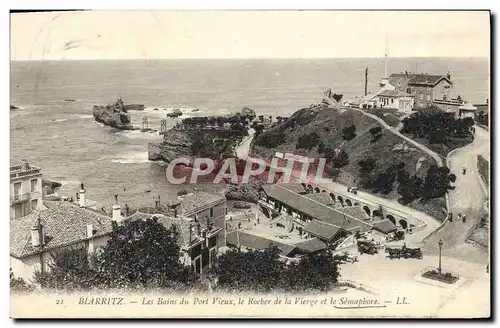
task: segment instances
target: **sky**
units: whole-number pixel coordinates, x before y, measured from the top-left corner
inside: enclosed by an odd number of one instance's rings
[[[400,11],[389,12],[377,11],[153,11],[87,11],[81,12],[30,13],[11,14],[11,60],[61,60],[115,59],[242,58],[328,58],[383,57],[387,43],[390,57],[490,57],[490,29],[489,12],[445,11],[422,11],[418,12]]]

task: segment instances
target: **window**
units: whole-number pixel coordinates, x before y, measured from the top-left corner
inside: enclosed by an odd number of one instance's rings
[[[432,95],[428,94],[426,96],[427,101],[430,101],[431,100],[431,96]]]
[[[37,199],[33,199],[32,201],[31,199],[31,207],[32,211],[35,210],[39,209],[38,208],[38,201]]]
[[[21,190],[22,184],[21,182],[18,182],[14,183],[14,195],[18,196],[21,195]]]
[[[391,104],[393,104],[394,103],[394,99],[391,98]]]
[[[212,208],[210,208],[210,217],[213,218],[214,216],[214,209]]]
[[[29,182],[31,182],[31,192],[35,192],[39,190],[37,190],[38,185],[38,181],[37,179],[33,179]]]

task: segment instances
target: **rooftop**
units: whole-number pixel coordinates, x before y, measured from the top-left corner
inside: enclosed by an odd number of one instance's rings
[[[92,210],[81,208],[76,204],[64,201],[45,201],[47,209],[33,212],[27,216],[20,219],[11,219],[10,224],[11,233],[10,236],[10,254],[15,257],[20,258],[39,253],[41,249],[32,247],[31,238],[31,228],[37,223],[38,217],[43,227],[45,245],[43,247],[44,251],[51,250],[62,246],[71,245],[87,239],[87,225],[92,224],[95,237],[103,236],[109,234],[112,230],[112,222],[110,218],[104,215]]]
[[[323,242],[317,238],[313,238],[307,240],[303,242],[298,243],[293,246],[297,247],[300,250],[310,253],[322,250],[327,249],[327,245]]]
[[[328,224],[317,220],[313,220],[305,226],[303,230],[308,233],[317,237],[319,237],[325,240],[330,240],[342,229],[338,227],[330,224]]]
[[[422,85],[420,84],[433,86],[443,79],[445,79],[449,82],[452,83],[452,81],[445,75],[420,74],[408,73],[409,74],[403,73],[395,73],[397,74],[392,74],[391,73],[390,78],[395,78],[406,77],[408,80],[408,84],[417,84]]]
[[[286,256],[292,252],[295,248],[295,245],[289,245],[281,243],[262,237],[244,232],[240,231],[233,231],[227,233],[226,238],[227,245],[236,246],[236,247],[241,246],[256,250],[262,250],[270,247],[271,246],[277,246],[281,251],[281,255]]]
[[[201,191],[197,191],[194,193],[188,194],[181,197],[180,204],[178,210],[180,215],[189,216],[193,215],[209,207],[214,206],[225,201],[226,200],[225,196],[217,194],[209,193]]]
[[[326,193],[322,192],[320,193],[312,193],[304,195],[304,197],[306,197],[310,199],[318,202],[322,204],[327,206],[335,204],[331,197]]]
[[[386,234],[396,231],[397,230],[396,226],[389,220],[387,219],[385,220],[379,221],[374,223],[373,228],[375,230],[377,230]]]
[[[396,90],[383,90],[377,94],[378,96],[391,97],[406,97],[411,96],[410,94]]]
[[[298,211],[310,216],[315,219],[334,225],[349,231],[359,228],[363,231],[371,230],[371,225],[362,221],[363,217],[355,217],[349,214],[345,214],[333,208],[326,206],[321,203],[296,193],[278,185],[268,185],[270,184],[262,186],[267,195],[293,208]]]

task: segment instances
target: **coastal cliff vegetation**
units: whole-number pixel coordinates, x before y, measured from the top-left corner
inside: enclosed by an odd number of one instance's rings
[[[281,123],[260,133],[252,143],[252,152],[269,158],[276,152],[291,153],[317,159],[326,158],[325,176],[348,186],[356,186],[360,189],[377,194],[382,197],[396,200],[441,219],[445,217],[444,210],[445,203],[444,198],[446,191],[450,189],[453,176],[436,168],[434,160],[419,149],[412,147],[399,137],[384,128],[376,121],[354,110],[318,106],[299,110]],[[430,182],[439,177],[434,185]]]

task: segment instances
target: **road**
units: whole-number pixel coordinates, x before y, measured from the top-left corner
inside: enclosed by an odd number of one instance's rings
[[[238,158],[243,159],[247,159],[250,150],[250,146],[254,136],[255,130],[251,128],[248,131],[249,135],[242,140],[235,149],[236,155]]]
[[[441,223],[440,221],[433,217],[422,212],[403,205],[396,201],[380,197],[370,193],[361,191],[358,191],[356,195],[352,194],[348,194],[350,198],[364,200],[378,204],[384,207],[390,208],[394,210],[410,216],[426,223],[425,228],[412,234],[407,236],[408,241],[418,243],[420,243],[422,239],[428,235],[438,227]],[[347,186],[331,181],[323,184],[319,186],[334,192],[339,191],[344,194],[347,192]]]
[[[448,162],[451,172],[458,176],[455,185],[455,190],[449,191],[449,196],[450,212],[453,213],[453,222],[449,222],[445,227],[434,236],[427,241],[426,247],[433,251],[437,252],[437,243],[441,238],[443,242],[443,254],[478,262],[484,263],[488,263],[488,253],[479,247],[465,242],[469,232],[482,216],[482,210],[488,196],[484,193],[479,181],[479,175],[477,171],[477,155],[483,155],[486,159],[490,159],[489,132],[476,126],[476,132],[474,141],[470,144],[453,152],[449,158]],[[465,213],[467,219],[465,223],[457,219],[458,213]],[[466,175],[462,174],[462,167],[466,167]]]
[[[354,110],[358,111],[380,123],[383,126],[392,133],[398,136],[411,144],[424,152],[433,158],[436,162],[439,167],[443,166],[443,161],[441,156],[427,147],[408,137],[404,135],[399,132],[400,129],[399,126],[395,128],[389,125],[382,119],[374,115],[362,110],[363,109],[351,108]]]
[[[383,251],[373,255],[359,255],[359,262],[340,265],[341,278],[353,280],[379,290],[383,299],[393,301],[387,305],[387,314],[400,317],[411,316],[431,316],[435,317],[488,316],[490,306],[490,277],[486,270],[486,266],[478,263],[465,261],[445,256],[442,257],[442,266],[443,270],[457,273],[462,279],[457,282],[455,286],[437,283],[420,278],[421,273],[426,267],[438,267],[438,256],[425,254],[422,259],[387,259]],[[405,296],[410,305],[404,306],[399,306],[394,303],[398,296]]]

